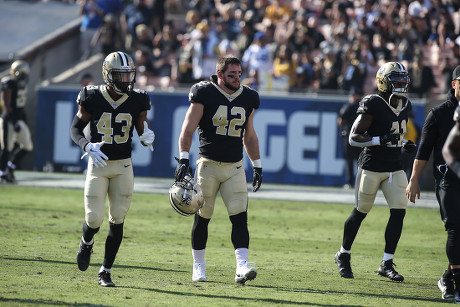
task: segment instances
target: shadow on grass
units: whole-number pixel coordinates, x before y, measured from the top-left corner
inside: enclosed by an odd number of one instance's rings
[[[37,257],[33,259],[27,258],[17,258],[9,257],[4,255],[0,255],[0,259],[2,259],[16,261],[40,262],[49,263],[62,264],[77,265],[76,261],[74,262],[64,261],[50,260],[44,259],[40,257]],[[112,267],[117,268],[139,269],[144,270],[160,271],[169,272],[174,272],[185,273],[189,271],[181,270],[167,269],[163,269],[152,267],[139,266],[125,265],[115,265]],[[90,264],[90,266],[99,267],[100,267],[100,264]]]
[[[70,303],[61,301],[43,300],[20,299],[9,298],[0,297],[0,302],[12,303],[27,304],[47,305],[68,306],[85,306],[104,307],[108,307],[111,305],[96,305],[88,303]]]
[[[426,302],[433,302],[435,303],[446,302],[452,303],[452,300],[448,301],[436,298],[424,298],[420,297],[400,296],[392,294],[387,295],[365,292],[366,293],[360,292],[332,291],[331,290],[305,289],[294,289],[279,287],[274,287],[257,285],[253,285],[250,287],[265,289],[273,289],[277,291],[292,292],[305,293],[326,294],[349,295],[353,295],[366,297],[379,298],[386,298],[406,300]]]
[[[207,294],[192,293],[176,291],[160,290],[161,289],[146,288],[123,286],[119,287],[120,288],[134,289],[148,291],[165,294],[171,295],[188,296],[193,296],[207,298],[216,299],[229,300],[236,301],[235,306],[237,301],[241,301],[247,303],[251,302],[258,303],[286,304],[296,305],[317,306],[326,306],[333,307],[344,306],[342,305],[320,304],[319,303],[299,302],[289,300],[285,300],[266,298],[253,298],[234,296],[217,295]],[[354,306],[358,307],[363,305],[347,305],[350,306]]]

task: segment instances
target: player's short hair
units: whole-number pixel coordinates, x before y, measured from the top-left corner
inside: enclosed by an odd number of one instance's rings
[[[216,72],[225,72],[227,69],[229,65],[233,64],[241,66],[241,61],[236,57],[232,55],[222,56],[217,62],[216,67]]]

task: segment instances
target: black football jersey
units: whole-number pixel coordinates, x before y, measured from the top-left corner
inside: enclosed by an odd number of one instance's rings
[[[27,91],[26,82],[24,81],[19,82],[10,78],[11,77],[7,77],[2,80],[2,90],[12,89],[12,93],[11,102],[12,114],[8,114],[16,119],[25,120],[25,110],[27,99]]]
[[[366,134],[372,136],[382,136],[386,134],[395,133],[401,134],[400,142],[396,145],[386,145],[365,147],[361,153],[358,162],[359,166],[363,169],[379,172],[391,172],[403,169],[401,155],[402,140],[407,130],[408,115],[411,110],[411,102],[404,96],[400,101],[400,105],[395,109],[379,95],[369,95],[361,99],[357,114],[368,114],[373,117],[373,121]]]
[[[199,149],[199,155],[220,162],[235,162],[240,161],[243,157],[243,134],[249,117],[254,109],[257,109],[260,105],[260,101],[258,93],[254,90],[246,86],[242,86],[234,93],[230,95],[221,90],[216,83],[216,77],[212,76],[212,81],[202,81],[192,86],[189,95],[189,101],[192,103],[201,103],[204,107],[203,115],[199,123],[198,129],[200,144]]]
[[[114,102],[108,95],[104,86],[95,86],[91,85],[83,88],[80,92],[77,99],[77,103],[83,107],[87,112],[91,114],[90,127],[90,137],[89,141],[93,143],[98,142],[105,141],[105,144],[101,147],[101,151],[107,155],[110,160],[117,160],[131,157],[132,148],[131,146],[134,126],[138,119],[139,113],[149,110],[151,106],[149,95],[144,91],[134,90],[128,95],[123,96],[119,100]],[[126,99],[120,104],[122,99]]]

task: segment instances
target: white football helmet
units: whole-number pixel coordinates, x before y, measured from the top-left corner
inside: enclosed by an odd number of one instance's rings
[[[408,72],[404,66],[404,65],[398,62],[387,62],[381,66],[377,72],[376,77],[377,88],[380,92],[393,94],[398,96],[402,96],[407,93],[410,82],[410,78]]]
[[[195,181],[188,173],[181,182],[175,182],[171,187],[169,191],[169,197],[171,206],[175,209],[176,212],[184,216],[189,216],[195,214],[203,206],[204,202],[204,198],[201,187]]]
[[[133,88],[135,82],[136,70],[134,63],[132,59],[127,53],[121,52],[111,52],[105,59],[103,63],[102,73],[105,83],[120,95],[131,92]]]

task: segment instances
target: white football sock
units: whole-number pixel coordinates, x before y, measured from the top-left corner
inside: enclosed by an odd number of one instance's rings
[[[205,261],[205,250],[207,249],[198,250],[192,249],[193,261],[193,263],[204,263]]]

